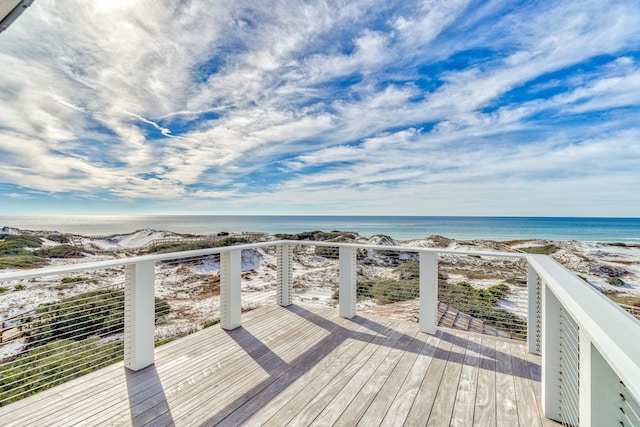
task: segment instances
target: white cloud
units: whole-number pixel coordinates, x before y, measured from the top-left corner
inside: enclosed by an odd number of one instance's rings
[[[315,205],[340,206],[350,202],[362,209],[385,208],[388,203],[399,204],[402,197],[418,198],[416,209],[428,210],[444,199],[451,208],[465,205],[449,194],[454,191],[483,207],[480,195],[493,196],[529,191],[532,182],[548,191],[551,179],[574,191],[598,173],[624,186],[640,154],[634,147],[640,98],[640,69],[638,62],[640,7],[632,2],[570,1],[553,4],[516,5],[501,0],[475,4],[467,1],[378,2],[371,0],[340,2],[217,3],[215,8],[204,2],[188,1],[160,7],[151,0],[124,2],[38,0],[0,39],[0,154],[2,158],[0,181],[27,189],[142,200],[212,200],[233,205],[279,201],[295,210],[302,207],[296,200],[312,200]],[[536,189],[536,198],[549,199]]]
[[[27,199],[31,198],[31,196],[27,194],[19,193],[10,193],[6,194],[6,198],[7,197],[15,199]]]

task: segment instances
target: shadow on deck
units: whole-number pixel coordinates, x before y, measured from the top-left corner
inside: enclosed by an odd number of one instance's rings
[[[540,416],[540,358],[526,352],[526,343],[442,328],[433,336],[419,332],[416,323],[373,317],[365,312],[351,319],[339,318],[336,309],[314,306],[293,305],[288,307],[269,306],[243,314],[243,326],[233,331],[212,327],[157,348],[155,365],[136,372],[128,371],[119,363],[30,397],[0,409],[0,424],[7,426],[38,425],[132,425],[137,426],[246,425],[404,425],[517,426],[556,425]]]

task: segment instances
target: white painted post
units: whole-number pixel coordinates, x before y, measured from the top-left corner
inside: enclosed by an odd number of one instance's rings
[[[292,255],[293,247],[288,244],[282,244],[277,247],[277,301],[280,306],[288,306],[292,304],[292,297],[293,291],[292,286],[293,282],[292,271]]]
[[[357,288],[356,249],[349,247],[339,247],[339,316],[346,318],[353,318],[356,314],[356,290]]]
[[[137,371],[154,363],[155,303],[154,294],[155,262],[141,262],[125,266],[125,306],[124,333],[125,367],[133,371]]]
[[[592,343],[589,336],[581,330],[580,338],[580,427],[596,427],[608,425],[625,425],[622,413],[620,411],[620,391],[619,378]]]
[[[541,355],[541,337],[542,333],[541,329],[542,301],[542,288],[541,279],[533,267],[528,263],[527,285],[528,295],[528,311],[527,328],[528,350],[531,353]]]
[[[419,252],[419,296],[420,306],[419,310],[420,328],[421,331],[429,334],[435,334],[437,330],[438,292],[438,274],[437,253]]]
[[[559,333],[560,317],[560,304],[557,298],[547,286],[543,286],[542,293],[542,355],[542,373],[541,377],[542,385],[541,396],[543,412],[546,417],[550,419],[562,422],[560,411],[560,337]]]
[[[241,250],[233,250],[228,252],[222,252],[220,255],[220,283],[221,291],[220,295],[221,319],[221,327],[226,330],[231,330],[241,326]]]

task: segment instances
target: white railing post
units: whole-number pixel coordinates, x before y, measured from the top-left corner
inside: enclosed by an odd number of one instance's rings
[[[528,351],[537,355],[541,355],[541,337],[542,333],[541,329],[542,305],[542,288],[541,279],[533,267],[528,263],[527,274],[528,308],[527,329]]]
[[[541,396],[543,412],[546,417],[561,422],[560,403],[561,399],[560,392],[560,334],[559,329],[560,321],[560,303],[548,286],[543,286],[542,295],[542,355]]]
[[[419,257],[419,296],[420,306],[419,310],[420,328],[421,331],[429,334],[435,334],[437,330],[438,292],[438,274],[437,253],[420,252]]]
[[[155,262],[141,262],[125,266],[125,302],[124,335],[125,367],[131,370],[137,371],[154,363],[155,303],[154,294]]]
[[[355,248],[339,246],[339,316],[346,318],[353,318],[356,314],[356,304],[357,274],[356,263],[357,257]]]
[[[627,425],[620,410],[620,387],[618,375],[612,369],[599,352],[592,344],[590,338],[585,332],[580,332],[580,392],[580,427],[595,427],[609,425]]]
[[[293,283],[292,270],[292,255],[293,247],[288,244],[282,244],[277,247],[277,301],[280,306],[287,306],[292,304],[292,295],[293,291],[292,287]]]
[[[231,330],[241,326],[241,250],[232,250],[220,253],[220,297],[221,327],[226,330]]]

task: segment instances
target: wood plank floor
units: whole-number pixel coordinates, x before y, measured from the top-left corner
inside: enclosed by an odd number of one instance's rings
[[[339,318],[335,309],[309,305],[294,305],[287,307],[265,307],[243,314],[243,327],[230,331],[213,327],[157,348],[155,365],[136,372],[128,371],[119,363],[0,409],[0,426],[105,426],[282,425],[443,426],[555,426],[539,414],[540,382],[540,358],[526,353],[525,343],[442,328],[433,336],[419,332],[415,323],[370,316],[366,312],[352,319]]]

